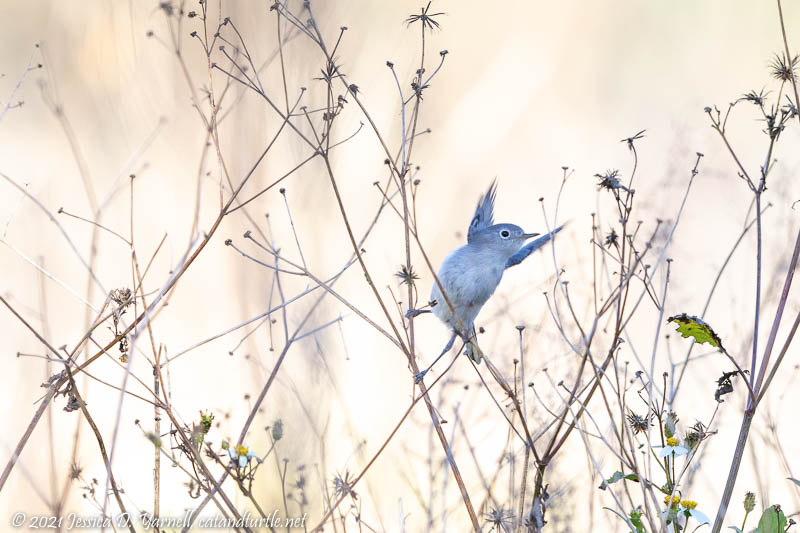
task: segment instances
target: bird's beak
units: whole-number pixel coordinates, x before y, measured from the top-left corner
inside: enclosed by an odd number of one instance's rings
[[[527,233],[520,236],[521,239],[527,239],[535,237],[541,235],[538,233]]]

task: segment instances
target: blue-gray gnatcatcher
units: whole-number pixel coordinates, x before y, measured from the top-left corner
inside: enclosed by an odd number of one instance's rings
[[[485,195],[480,198],[468,229],[466,244],[456,249],[447,256],[440,267],[437,277],[447,297],[443,297],[439,284],[434,281],[430,301],[432,307],[431,312],[449,326],[453,333],[445,348],[431,366],[451,349],[457,336],[461,336],[466,344],[465,352],[477,363],[481,362],[482,354],[476,343],[474,321],[483,306],[493,293],[501,280],[505,269],[518,264],[549,241],[554,235],[562,229],[563,225],[523,246],[524,241],[540,234],[525,233],[521,227],[513,224],[493,224],[493,213],[497,182],[492,182]],[[418,381],[428,371],[429,367],[417,376]],[[410,314],[417,314],[421,311],[411,310]]]

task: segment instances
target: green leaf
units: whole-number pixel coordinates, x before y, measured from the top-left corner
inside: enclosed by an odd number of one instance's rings
[[[683,338],[693,337],[696,342],[701,344],[706,343],[718,348],[722,348],[722,342],[719,336],[713,330],[711,326],[696,316],[691,316],[683,313],[668,318],[667,322],[675,322],[678,324],[677,331],[681,334]]]
[[[633,524],[636,529],[637,533],[645,533],[644,526],[641,520],[641,517],[643,513],[640,509],[632,509],[629,515],[631,523]]]
[[[633,481],[638,482],[638,476],[635,474],[625,474],[621,471],[617,471],[609,478],[601,483],[599,488],[604,491],[608,485],[616,482],[622,479],[627,479]]]
[[[759,521],[757,529],[759,533],[783,533],[787,526],[787,521],[785,516],[779,505],[773,505],[766,509],[763,513]]]

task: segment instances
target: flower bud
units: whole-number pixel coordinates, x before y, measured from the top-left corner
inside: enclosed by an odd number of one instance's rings
[[[669,438],[674,436],[676,431],[676,427],[678,420],[677,413],[670,411],[666,416],[664,422],[664,431],[665,437]]]
[[[277,419],[273,424],[272,429],[272,437],[275,442],[281,439],[283,435],[283,424],[281,419]]]
[[[743,503],[745,511],[749,513],[753,511],[755,507],[755,493],[748,491],[745,495],[744,501]]]

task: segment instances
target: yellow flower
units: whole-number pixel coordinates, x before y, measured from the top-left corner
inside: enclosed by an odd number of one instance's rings
[[[679,444],[679,440],[675,437],[669,437],[667,440],[667,445],[670,446],[678,446]]]
[[[670,497],[668,494],[664,499],[664,503],[669,506],[672,507],[676,506],[680,501],[680,497],[678,496],[674,496]]]
[[[682,500],[680,503],[683,512],[686,516],[694,519],[701,525],[706,524],[710,524],[710,521],[706,515],[700,511],[696,509],[697,505],[698,505],[696,501],[690,500]]]

